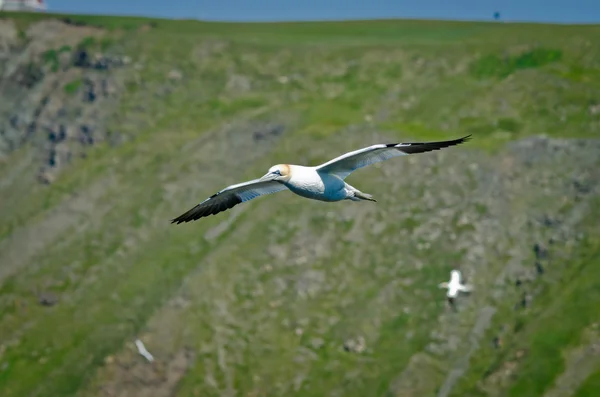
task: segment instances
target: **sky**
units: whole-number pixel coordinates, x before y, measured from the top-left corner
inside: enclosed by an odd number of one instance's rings
[[[466,20],[491,20],[495,11],[499,11],[502,19],[509,21],[522,21],[568,23],[600,23],[600,0],[97,0],[47,0],[49,12],[92,14],[135,15],[168,18],[181,18],[228,21],[324,20],[347,19],[400,18],[446,19]]]

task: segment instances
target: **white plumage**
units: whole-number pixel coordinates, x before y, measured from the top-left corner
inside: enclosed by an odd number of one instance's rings
[[[182,215],[172,220],[172,223],[188,222],[225,211],[239,204],[253,199],[260,196],[275,193],[287,189],[300,196],[315,200],[330,202],[345,200],[357,201],[361,200],[376,201],[371,195],[364,193],[345,182],[345,178],[357,169],[398,156],[427,152],[463,143],[469,139],[470,135],[455,140],[419,143],[378,144],[344,154],[321,165],[312,167],[286,164],[275,165],[261,178],[242,183],[229,186],[203,201]]]
[[[145,347],[142,341],[138,339],[136,339],[135,343],[139,353],[141,355],[145,358],[150,362],[154,361],[154,359],[152,355]]]
[[[451,277],[450,282],[444,282],[437,285],[441,288],[447,288],[447,298],[453,299],[458,296],[459,292],[468,292],[472,291],[472,286],[467,284],[461,284],[462,278],[462,273],[458,270],[451,270]]]

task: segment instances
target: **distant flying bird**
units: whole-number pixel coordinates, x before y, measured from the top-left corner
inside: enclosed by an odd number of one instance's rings
[[[150,362],[154,361],[154,359],[153,357],[148,351],[145,347],[142,341],[138,339],[136,339],[135,343],[139,353],[141,355],[145,358]]]
[[[311,167],[287,164],[279,164],[271,167],[265,175],[261,178],[229,186],[210,197],[170,222],[178,224],[195,220],[225,211],[241,203],[251,200],[260,196],[275,193],[287,189],[300,196],[311,199],[328,202],[335,202],[343,200],[360,201],[376,201],[371,195],[360,191],[344,181],[347,176],[357,169],[398,156],[427,152],[463,143],[470,139],[470,135],[461,138],[447,141],[417,143],[406,143],[378,144],[344,154],[319,166]]]
[[[451,270],[451,278],[449,283],[447,282],[440,283],[438,286],[441,288],[446,288],[448,289],[447,293],[447,297],[450,303],[453,303],[454,299],[458,296],[459,292],[468,292],[472,291],[472,286],[467,284],[461,284],[462,275],[459,270]]]

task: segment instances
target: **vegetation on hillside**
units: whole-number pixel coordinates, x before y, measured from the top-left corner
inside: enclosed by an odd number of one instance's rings
[[[382,396],[589,396],[599,382],[600,256],[599,201],[600,121],[600,27],[422,21],[374,21],[303,23],[241,24],[108,17],[0,14],[1,21],[14,20],[21,46],[27,46],[29,29],[54,16],[75,27],[101,29],[96,38],[85,31],[72,46],[57,42],[29,62],[44,74],[26,87],[31,102],[37,104],[36,87],[61,73],[57,90],[65,109],[107,109],[102,137],[46,185],[36,182],[40,154],[48,135],[24,136],[0,164],[0,391],[1,396],[115,395]],[[201,221],[175,226],[168,221],[225,186],[258,176],[275,163],[316,164],[347,151],[382,142],[455,138],[471,132],[473,140],[459,148],[385,162],[353,174],[347,181],[374,196],[379,202],[322,204],[285,193],[264,197]],[[118,97],[105,105],[89,105],[84,96],[87,74],[58,67],[61,53],[74,54],[83,47],[94,53],[125,55],[133,60],[127,68],[92,71],[100,76],[117,76]],[[473,295],[459,298],[456,311],[445,306],[444,292],[436,286],[458,267],[477,286]],[[133,341],[140,337],[157,360],[150,364],[137,354]],[[9,94],[0,90],[0,101],[8,104]],[[81,128],[76,114],[70,123]]]

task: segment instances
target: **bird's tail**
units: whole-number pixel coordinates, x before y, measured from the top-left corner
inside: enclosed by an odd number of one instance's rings
[[[376,199],[374,199],[372,195],[358,191],[354,191],[354,196],[359,199],[368,201],[377,202]]]

